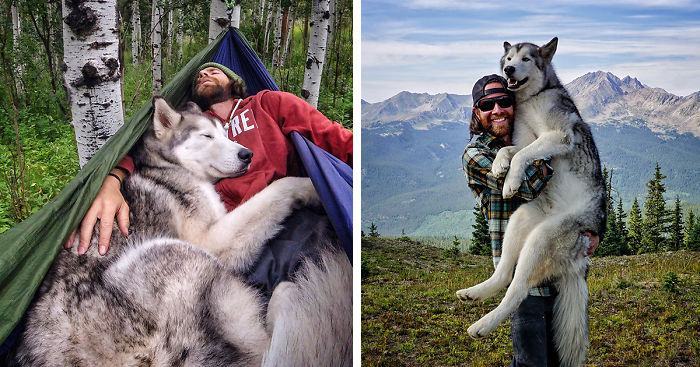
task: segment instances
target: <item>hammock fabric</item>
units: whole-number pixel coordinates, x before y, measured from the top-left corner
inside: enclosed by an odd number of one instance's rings
[[[72,229],[76,228],[97,194],[103,179],[109,171],[129,150],[146,130],[152,117],[152,105],[148,103],[135,114],[93,157],[80,171],[74,179],[50,202],[29,218],[0,235],[0,341],[5,341],[21,319],[54,259],[62,247],[62,243]],[[231,29],[219,36],[185,65],[161,91],[161,95],[174,105],[180,105],[189,98],[192,75],[199,66],[208,61],[214,61],[227,66],[240,75],[246,82],[250,95],[264,89],[279,90],[260,60],[237,29]],[[330,219],[340,237],[345,233],[352,233],[351,207],[343,211],[345,219]],[[352,182],[347,180],[338,183],[321,181],[312,177],[317,190],[323,191],[325,186],[343,186]],[[341,193],[347,197],[338,201],[351,204],[352,191],[331,189],[332,193]],[[336,204],[326,204],[324,198],[324,205],[330,216],[334,213]],[[13,342],[8,340],[0,348],[0,355],[4,354],[6,347]],[[350,177],[347,165],[340,177]],[[351,252],[344,241],[343,245],[350,258]],[[348,228],[338,228],[336,223],[343,223]],[[312,167],[304,167],[309,171],[317,171]]]

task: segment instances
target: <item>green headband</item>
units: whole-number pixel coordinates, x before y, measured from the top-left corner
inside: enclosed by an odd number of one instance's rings
[[[194,90],[196,86],[197,78],[199,72],[207,68],[212,67],[216,68],[222,71],[226,75],[227,75],[229,79],[233,80],[245,86],[245,83],[241,77],[227,67],[218,63],[213,62],[209,62],[200,66],[196,71],[193,76],[192,89]]]

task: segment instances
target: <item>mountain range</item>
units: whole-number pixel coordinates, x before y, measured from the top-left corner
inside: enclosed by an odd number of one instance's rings
[[[376,103],[362,102],[362,228],[374,223],[379,227],[380,233],[420,235],[469,235],[474,202],[461,169],[461,155],[470,138],[467,125],[471,110],[471,96],[467,95],[402,92],[384,101]],[[590,123],[604,165],[613,171],[613,186],[627,209],[635,196],[642,204],[646,190],[645,184],[651,177],[655,165],[658,161],[666,178],[667,199],[672,200],[677,195],[686,206],[697,206],[700,202],[700,92],[683,97],[673,95],[660,88],[651,88],[630,75],[621,79],[611,73],[598,71],[583,75],[565,86],[569,91],[586,121]]]

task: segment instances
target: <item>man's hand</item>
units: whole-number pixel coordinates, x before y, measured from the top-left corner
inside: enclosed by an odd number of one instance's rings
[[[587,251],[587,256],[592,256],[592,255],[599,244],[599,238],[598,234],[595,233],[590,231],[586,231],[582,233],[582,235],[588,237],[589,243],[589,245]]]
[[[97,196],[82,221],[79,227],[79,244],[77,252],[81,255],[87,252],[97,219],[100,219],[100,230],[98,244],[98,251],[102,256],[107,252],[114,222],[115,216],[117,221],[120,232],[126,236],[128,235],[129,217],[129,207],[122,195],[120,189],[120,181],[111,176],[107,176],[104,180],[100,190]],[[68,241],[64,245],[65,248],[71,248],[75,238],[76,232],[73,232],[69,237]],[[118,174],[116,169],[113,173]],[[119,176],[122,177],[123,173]]]

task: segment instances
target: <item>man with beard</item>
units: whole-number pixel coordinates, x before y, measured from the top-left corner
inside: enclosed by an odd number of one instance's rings
[[[333,122],[306,102],[290,93],[265,90],[251,96],[245,96],[245,83],[239,76],[225,66],[215,63],[207,63],[200,66],[193,79],[193,98],[205,112],[224,126],[230,139],[248,148],[254,153],[247,173],[240,177],[223,179],[216,183],[216,189],[229,212],[259,192],[272,182],[286,176],[300,176],[302,167],[288,134],[296,131],[336,157],[352,165],[352,132]],[[120,186],[126,176],[135,170],[133,162],[127,155],[106,177],[96,198],[80,225],[80,237],[78,254],[87,252],[96,220],[100,218],[100,234],[98,248],[100,255],[107,252],[115,215],[120,230],[124,235],[128,234],[128,206],[121,193]],[[294,265],[302,254],[284,250],[274,251],[274,261],[285,270],[294,271]],[[280,281],[286,279],[289,274],[278,274],[265,291],[269,292]],[[294,226],[304,226],[303,220],[295,219]],[[286,243],[293,242],[297,239],[286,237]],[[73,241],[71,237],[66,244],[68,248]]]
[[[503,236],[510,216],[522,203],[532,200],[538,196],[554,173],[547,162],[541,160],[533,162],[526,170],[525,178],[515,195],[509,199],[504,199],[501,194],[504,178],[497,178],[490,174],[492,164],[499,149],[512,144],[512,133],[515,110],[515,99],[513,93],[506,88],[508,82],[502,77],[494,74],[483,77],[477,81],[472,90],[473,104],[470,126],[470,134],[478,137],[466,147],[462,158],[463,168],[467,177],[468,185],[479,202],[483,214],[488,220],[494,268],[498,265],[501,254]],[[553,306],[557,292],[551,282],[531,289],[528,296],[521,304],[512,317],[511,332],[514,354],[511,366],[558,366],[558,358],[552,335]],[[588,254],[590,256],[598,245],[599,236],[585,231],[582,235],[588,237],[590,242]]]

